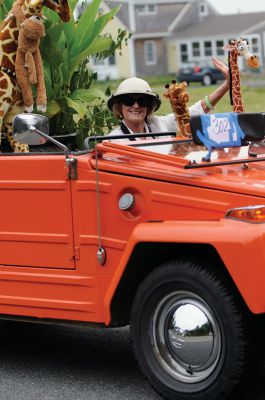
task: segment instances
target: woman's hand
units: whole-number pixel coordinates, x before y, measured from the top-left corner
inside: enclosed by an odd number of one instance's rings
[[[228,66],[218,59],[214,58],[212,58],[212,62],[213,66],[219,70],[219,71],[223,73],[226,83],[228,86],[229,88],[230,82],[230,77],[229,70]]]
[[[213,92],[208,95],[208,99],[209,101],[212,106],[210,109],[207,105],[204,98],[201,100],[203,109],[205,113],[207,113],[211,110],[213,106],[215,106],[222,97],[229,91],[230,87],[230,75],[228,66],[221,61],[215,58],[212,58],[212,62],[213,66],[223,73],[225,80],[221,85],[216,88]]]

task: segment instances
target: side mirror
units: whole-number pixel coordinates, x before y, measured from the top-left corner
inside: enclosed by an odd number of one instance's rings
[[[44,116],[37,114],[26,113],[24,114],[18,114],[14,117],[13,122],[13,133],[14,139],[22,143],[30,145],[38,145],[46,143],[48,141],[53,143],[63,150],[66,158],[66,163],[68,167],[68,177],[71,179],[77,179],[76,159],[70,157],[68,147],[58,141],[52,137],[48,135],[49,131],[49,127],[48,118]]]
[[[24,114],[18,114],[14,117],[13,122],[13,135],[15,140],[21,143],[32,145],[41,145],[47,143],[47,138],[38,134],[38,130],[42,132],[48,136],[49,134],[49,124],[48,119],[46,116],[35,114],[26,113]],[[34,126],[35,130],[32,129]]]

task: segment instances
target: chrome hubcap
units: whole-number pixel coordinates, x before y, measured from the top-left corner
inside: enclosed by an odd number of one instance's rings
[[[197,383],[207,378],[214,370],[218,362],[221,351],[221,337],[218,323],[212,310],[201,298],[190,292],[175,292],[163,299],[157,306],[152,323],[153,349],[155,355],[161,367],[172,377],[184,383]]]

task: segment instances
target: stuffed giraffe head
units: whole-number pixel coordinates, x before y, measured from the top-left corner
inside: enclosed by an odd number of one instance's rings
[[[257,56],[249,52],[249,45],[247,40],[242,38],[238,39],[240,40],[232,40],[231,43],[225,46],[224,49],[234,53],[237,56],[243,56],[245,59],[248,67],[253,68],[259,68],[260,66],[259,60]]]
[[[240,56],[244,56],[244,57],[246,60],[248,67],[253,68],[258,68],[260,65],[259,60],[257,56],[252,54],[249,52],[249,48],[248,41],[241,38],[238,40],[236,44],[238,53]]]
[[[189,95],[186,91],[187,87],[187,83],[184,81],[185,82],[178,83],[174,80],[172,80],[170,84],[166,84],[165,86],[167,90],[166,91],[163,95],[165,97],[178,104],[184,104],[188,102],[189,100]]]
[[[42,13],[42,10],[43,6],[44,6],[52,10],[58,14],[62,21],[67,22],[70,20],[70,11],[69,6],[67,0],[26,0],[24,1],[23,10],[25,15],[27,12],[31,15],[38,15]]]

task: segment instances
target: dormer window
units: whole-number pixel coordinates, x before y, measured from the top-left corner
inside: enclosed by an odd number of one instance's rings
[[[136,5],[135,8],[138,14],[144,15],[151,14],[155,14],[157,13],[157,9],[156,5],[152,4],[142,4],[140,5]]]
[[[208,14],[208,6],[207,1],[203,0],[200,0],[199,5],[199,15],[202,16],[207,16]]]

